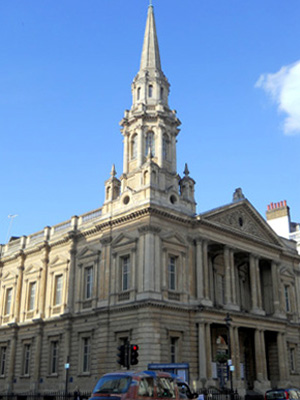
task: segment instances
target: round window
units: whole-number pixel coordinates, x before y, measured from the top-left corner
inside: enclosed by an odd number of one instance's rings
[[[125,196],[123,200],[123,204],[127,205],[130,201],[130,197],[129,196]]]
[[[170,197],[170,201],[173,205],[174,204],[177,202],[177,199],[175,195],[171,195]]]

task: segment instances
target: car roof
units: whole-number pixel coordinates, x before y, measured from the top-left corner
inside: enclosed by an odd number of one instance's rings
[[[112,376],[110,375],[129,377],[143,377],[147,376],[158,377],[168,377],[174,379],[176,379],[170,373],[159,371],[150,371],[146,370],[142,371],[116,371],[108,373],[102,376]]]

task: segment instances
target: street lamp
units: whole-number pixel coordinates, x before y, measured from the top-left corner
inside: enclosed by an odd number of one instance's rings
[[[231,356],[232,358],[231,349],[231,345],[230,328],[232,320],[228,312],[227,315],[225,319],[224,320],[226,324],[227,329],[228,345],[228,358],[229,356],[228,363],[229,372],[230,386],[230,391],[232,397],[233,391],[233,379],[232,374],[233,368],[232,361]]]

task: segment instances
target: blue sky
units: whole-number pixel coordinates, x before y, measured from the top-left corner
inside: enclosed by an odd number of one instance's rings
[[[27,235],[102,206],[104,195],[104,182],[109,176],[111,166],[114,162],[119,176],[122,172],[122,138],[119,127],[124,111],[131,107],[131,82],[138,71],[149,0],[2,0],[0,4],[0,158],[1,178],[0,243],[4,243],[9,235]],[[163,70],[171,83],[170,106],[176,110],[182,124],[178,140],[178,172],[182,174],[184,163],[188,163],[190,174],[196,181],[197,212],[200,213],[231,202],[235,188],[242,187],[244,194],[264,217],[268,203],[287,200],[293,221],[300,221],[299,149],[300,141],[300,76],[299,25],[300,0],[153,0]],[[7,215],[16,215],[11,225]]]

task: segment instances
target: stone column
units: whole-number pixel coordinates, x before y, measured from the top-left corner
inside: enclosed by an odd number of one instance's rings
[[[257,380],[261,382],[263,379],[262,360],[261,336],[260,331],[261,330],[257,329],[255,331],[254,337],[255,355],[256,375],[256,380]]]
[[[202,241],[199,237],[195,240],[196,244],[196,275],[197,285],[196,283],[197,291],[197,299],[201,300],[202,299],[204,298],[204,282],[203,261],[203,256]]]
[[[18,274],[16,288],[16,294],[15,299],[14,310],[13,315],[16,322],[20,322],[20,309],[21,299],[23,280],[23,274],[24,268],[25,256],[23,252],[20,253],[20,259],[21,257],[20,263],[18,267]]]
[[[273,260],[271,266],[272,282],[273,300],[274,314],[277,316],[281,314],[280,309],[280,303],[279,284],[279,278],[278,273],[279,265],[274,261]]]
[[[209,287],[209,272],[208,253],[208,244],[206,240],[203,240],[202,245],[203,265],[203,275],[204,279],[203,286],[204,291],[203,289],[204,298],[207,300],[209,300],[209,296],[210,292]]]
[[[257,296],[258,305],[258,309],[262,311],[263,311],[262,297],[261,288],[261,281],[259,265],[259,259],[257,256],[255,259],[256,277]]]
[[[70,358],[71,352],[71,348],[72,340],[71,342],[72,326],[72,322],[69,318],[65,323],[65,327],[64,331],[65,336],[64,355],[64,363],[71,363],[72,360]]]
[[[33,389],[37,392],[39,388],[40,373],[41,365],[41,359],[42,345],[43,325],[42,326],[43,321],[41,319],[37,321],[34,322],[38,322],[37,330],[36,335],[36,346],[35,351],[34,362],[33,385],[34,385]]]
[[[12,337],[10,343],[10,354],[8,358],[9,362],[7,382],[8,382],[8,393],[9,393],[13,392],[14,378],[15,365],[16,353],[16,344],[17,340],[18,326],[15,322],[11,324],[7,324],[13,329],[11,329]]]
[[[258,309],[257,292],[257,286],[256,271],[257,273],[256,266],[256,259],[254,255],[250,254],[249,258],[250,268],[250,275],[251,293],[252,309],[251,311],[255,313]]]
[[[141,167],[143,163],[143,157],[144,155],[143,146],[144,148],[143,144],[144,140],[143,135],[144,135],[143,131],[143,127],[141,126],[139,126],[137,130],[137,135],[138,140],[137,145],[138,146],[137,153],[137,161],[138,167]]]
[[[205,328],[206,336],[205,340],[206,344],[206,363],[207,379],[210,380],[212,379],[212,368],[211,364],[212,362],[211,343],[211,330],[210,323],[206,323],[208,324],[205,324]]]
[[[260,330],[260,334],[261,350],[262,369],[263,379],[266,380],[267,380],[267,363],[266,356],[265,339],[265,334],[264,330]]]
[[[235,386],[237,386],[237,382],[240,381],[240,353],[239,338],[239,334],[238,327],[234,326],[233,328],[232,337],[233,338],[232,343],[232,349],[234,357],[233,364],[234,362],[235,369],[234,374],[234,378],[236,383]]]
[[[43,249],[42,263],[43,265],[41,269],[40,278],[39,298],[38,303],[38,312],[40,317],[43,318],[45,317],[45,308],[46,294],[47,276],[49,257],[50,248],[46,242],[45,241],[44,251]]]
[[[206,327],[204,322],[200,322],[198,325],[198,357],[199,375],[200,381],[203,379],[207,380],[207,367],[206,340]]]
[[[237,294],[236,279],[236,275],[234,257],[234,250],[232,249],[230,249],[229,255],[231,271],[231,275],[232,291],[232,302],[235,306],[236,304],[236,309],[238,309],[237,300]]]
[[[77,239],[76,234],[77,233],[73,232],[69,235],[72,241],[70,249],[70,265],[69,269],[68,286],[67,288],[68,294],[66,312],[68,312],[72,313],[74,310],[75,303],[74,299],[75,285],[76,260],[77,250]]]
[[[230,260],[230,252],[229,248],[225,245],[223,256],[224,256],[225,276],[225,302],[226,306],[230,306],[232,303],[232,293],[231,280],[232,278]]]
[[[281,382],[286,381],[287,377],[288,366],[286,362],[286,346],[285,333],[281,332],[278,332],[277,336],[278,356],[278,363],[280,379]]]
[[[124,132],[124,141],[123,139],[124,146],[124,150],[123,167],[123,172],[125,175],[128,171],[129,152],[129,134],[126,132]]]
[[[172,159],[171,157],[172,163],[172,172],[176,173],[177,169],[176,162],[176,142],[177,140],[175,135],[173,136],[172,134],[171,138],[172,148]]]
[[[160,124],[157,130],[158,145],[157,146],[157,155],[158,163],[159,167],[163,168],[163,130],[161,125]]]

